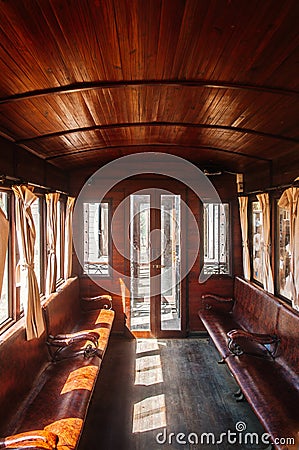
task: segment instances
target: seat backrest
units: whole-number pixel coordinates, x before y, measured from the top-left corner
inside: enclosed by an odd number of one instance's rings
[[[298,345],[299,339],[299,313],[287,305],[282,305],[279,312],[277,332],[280,342],[278,352],[279,357],[284,360],[287,366],[291,368],[298,376],[298,383],[299,381],[299,349]]]
[[[51,294],[48,301],[43,306],[43,311],[46,323],[47,333],[53,335],[71,332],[80,319],[82,312],[80,307],[79,284],[78,279],[75,278],[67,280],[62,291]]]
[[[12,333],[0,343],[0,355],[1,353],[0,367],[0,436],[13,433],[14,424],[12,418],[17,410],[19,408],[31,389],[35,379],[48,362],[48,353],[45,342],[46,338],[45,331],[40,337],[27,341],[24,327],[19,327],[16,331]]]
[[[272,334],[276,333],[277,327],[278,313],[281,305],[277,298],[267,292],[254,284],[239,277],[235,277],[234,293],[235,303],[233,312],[238,321],[248,330],[255,333],[268,333]]]

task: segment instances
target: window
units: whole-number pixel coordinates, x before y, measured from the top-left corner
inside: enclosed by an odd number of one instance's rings
[[[109,202],[96,203],[98,202],[90,203],[92,202],[83,204],[84,214],[84,273],[89,274],[96,274],[104,276],[109,276],[109,244],[110,240],[109,219]]]
[[[57,281],[61,279],[61,261],[62,255],[61,248],[61,239],[62,235],[61,230],[62,223],[61,218],[61,201],[57,201],[57,229],[56,246],[56,250],[57,270],[56,277]]]
[[[56,253],[57,269],[56,278],[57,284],[61,282],[63,278],[64,251],[64,224],[65,214],[64,203],[61,199],[57,203],[57,213],[56,217],[57,223],[56,249]]]
[[[34,258],[34,268],[39,288],[41,293],[41,285],[42,263],[42,259],[41,236],[41,216],[40,212],[41,202],[38,197],[31,205],[31,211],[35,227],[36,237],[35,241]]]
[[[229,250],[230,246],[229,215],[229,204],[207,203],[203,204],[204,212],[204,274],[230,274],[230,263]]]
[[[262,283],[263,271],[262,245],[262,212],[259,201],[253,201],[252,204],[252,248],[253,278],[261,283]]]
[[[290,211],[283,208],[278,207],[278,225],[277,229],[278,257],[279,264],[278,271],[278,292],[283,296],[291,300],[292,298],[290,278],[291,253],[290,250]]]
[[[0,299],[0,326],[4,322],[9,318],[9,277],[8,264],[9,266],[8,257],[8,252],[7,252],[4,270],[2,288]],[[3,211],[8,218],[8,197],[7,193],[0,192],[0,206]]]

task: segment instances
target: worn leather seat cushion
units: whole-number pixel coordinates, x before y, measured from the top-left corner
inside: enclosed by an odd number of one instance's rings
[[[243,392],[246,398],[249,400],[252,407],[262,423],[273,438],[278,438],[295,437],[299,430],[299,416],[298,412],[299,398],[299,392],[295,385],[299,386],[299,377],[295,380],[290,374],[289,370],[279,363],[278,361],[249,355],[242,355],[239,357],[230,357],[226,359],[227,364],[234,376],[240,386],[244,387]],[[299,449],[299,447],[294,446],[289,448]]]

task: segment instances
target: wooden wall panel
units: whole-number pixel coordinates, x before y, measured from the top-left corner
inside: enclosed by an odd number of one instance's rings
[[[56,189],[64,191],[68,190],[69,178],[67,171],[63,171],[21,147],[15,145],[14,143],[0,137],[0,175],[5,175],[11,177],[19,178],[25,182],[30,182]]]
[[[94,296],[109,292],[113,298],[113,308],[116,312],[115,321],[113,328],[113,332],[124,332],[124,312],[122,306],[119,278],[116,273],[109,277],[98,277],[96,283],[87,276],[81,274],[80,283],[80,296]],[[121,210],[118,220],[113,222],[112,236],[117,236],[117,248],[113,243],[112,246],[112,259],[111,263],[114,270],[121,274],[124,273],[125,262],[123,257],[117,249],[122,250],[125,245],[124,222],[124,217],[123,210]],[[111,215],[112,217],[124,197],[124,192],[121,190],[115,190],[107,195],[107,199],[109,199],[112,207]]]
[[[200,266],[202,262],[198,258],[188,276],[188,280],[187,284],[188,294],[189,326],[189,331],[192,333],[205,330],[203,325],[200,320],[197,313],[201,306],[201,297],[204,293],[213,292],[219,295],[227,296],[231,296],[233,291],[233,275],[238,275],[242,274],[242,264],[241,241],[239,217],[235,178],[234,176],[226,175],[210,177],[222,201],[230,203],[231,225],[231,252],[232,276],[224,275],[212,275],[205,283],[199,283]],[[189,191],[188,196],[188,203],[191,208],[194,215],[198,217],[199,223],[202,223],[202,219],[199,202],[198,198],[194,194]],[[188,246],[192,248],[192,239],[189,239]]]
[[[187,329],[192,333],[205,330],[197,314],[201,304],[201,295],[206,292],[214,292],[220,295],[228,296],[232,295],[233,287],[233,276],[212,276],[204,283],[200,284],[198,280],[200,269],[200,257],[199,255],[185,282],[187,308]],[[235,179],[235,175],[224,175],[216,177],[211,177],[222,201],[230,203],[231,215],[231,230],[232,274],[242,275],[242,253],[238,205]],[[81,296],[92,296],[102,294],[106,292],[113,292],[113,306],[116,311],[116,318],[113,332],[124,332],[124,313],[122,305],[119,281],[117,277],[100,280],[100,287],[86,276],[80,278]],[[113,213],[129,191],[133,191],[140,187],[141,179],[131,180],[120,183],[117,188],[108,194],[107,198],[111,199]],[[198,223],[201,223],[200,201],[192,190],[187,191],[186,201]],[[118,242],[120,249],[124,248],[126,241],[124,226],[124,210],[114,225],[113,234],[118,234]],[[113,247],[113,267],[120,273],[128,274],[128,262]],[[81,182],[79,176],[72,180],[71,186],[73,191],[79,191],[82,183],[87,177],[87,172],[81,172]],[[190,255],[195,244],[194,239],[198,239],[188,226],[188,234],[187,251]],[[153,184],[152,180],[144,179],[142,183],[145,187]],[[161,179],[154,182],[158,186],[168,186]],[[173,180],[167,183],[171,192],[174,187]]]

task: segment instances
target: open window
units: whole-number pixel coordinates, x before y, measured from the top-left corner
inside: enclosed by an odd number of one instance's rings
[[[262,250],[263,252],[262,243],[262,212],[261,207],[259,201],[254,201],[251,203],[252,225],[251,229],[252,247],[252,275],[254,280],[263,283],[263,259]]]
[[[42,285],[41,287],[42,279],[42,225],[41,204],[41,200],[39,197],[31,204],[31,211],[35,227],[36,239],[35,237],[34,260],[34,268],[40,292],[42,292]]]
[[[2,285],[2,289],[0,293],[0,326],[9,319],[10,315],[10,310],[9,287],[9,253],[7,248],[6,258],[4,268]],[[4,192],[0,192],[0,207],[5,214],[8,219],[8,194]]]
[[[204,274],[230,274],[230,235],[229,212],[229,203],[203,203],[204,213]]]
[[[290,211],[286,209],[282,208],[278,206],[277,209],[278,224],[277,228],[278,262],[278,284],[277,288],[279,294],[285,297],[290,300],[292,299],[291,282],[291,261],[290,238]]]
[[[83,207],[84,211],[84,274],[94,274],[102,276],[109,276],[110,252],[110,230],[109,207],[109,202],[91,202],[87,203],[84,203]]]

